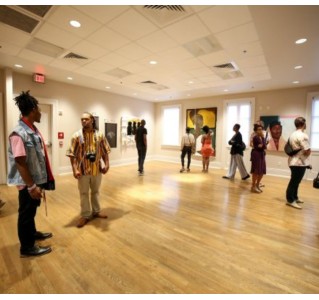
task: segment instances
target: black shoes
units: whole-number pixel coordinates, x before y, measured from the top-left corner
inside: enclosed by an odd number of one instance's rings
[[[37,231],[34,236],[35,238],[35,240],[43,240],[49,238],[53,237],[52,236],[52,233],[44,233]]]
[[[230,178],[226,176],[222,176],[223,179],[230,179]]]
[[[32,247],[25,250],[20,250],[20,257],[38,256],[44,255],[51,252],[52,251],[51,247],[47,247],[37,246],[36,245]]]
[[[246,179],[250,178],[250,175],[248,175],[243,178],[242,179],[242,180],[246,180]]]

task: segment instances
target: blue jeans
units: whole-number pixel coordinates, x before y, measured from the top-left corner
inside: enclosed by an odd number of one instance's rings
[[[302,166],[300,167],[292,166],[290,167],[291,173],[291,178],[288,185],[286,192],[286,200],[290,203],[294,202],[294,201],[298,200],[298,191],[299,185],[305,173],[306,169],[306,167]]]
[[[145,147],[143,148],[139,148],[137,149],[138,153],[138,171],[140,172],[144,172],[144,163],[146,155],[146,149]]]

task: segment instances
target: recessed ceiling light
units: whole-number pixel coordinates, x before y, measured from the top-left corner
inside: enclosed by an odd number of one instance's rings
[[[136,94],[138,93],[133,93],[134,96],[138,95]]]
[[[304,67],[302,65],[298,65],[293,68],[295,69],[300,69]]]
[[[291,83],[295,84],[299,84],[301,82],[297,81],[294,81]]]
[[[228,92],[229,90],[228,89],[224,89],[224,92]]]
[[[155,65],[157,64],[157,61],[153,60],[149,62],[150,64]]]
[[[68,80],[73,80],[73,78],[71,77],[67,77]]]
[[[302,38],[297,40],[294,42],[297,44],[302,44],[306,42],[308,40],[306,38]]]
[[[72,20],[69,22],[71,26],[77,28],[81,27],[81,23],[75,20]]]
[[[109,86],[104,87],[107,89],[111,89],[111,87]]]
[[[23,66],[19,64],[18,64],[13,65],[17,68],[23,68]]]
[[[192,96],[190,95],[192,94],[187,94],[188,97]]]
[[[192,81],[187,82],[190,84],[191,84],[195,83]]]

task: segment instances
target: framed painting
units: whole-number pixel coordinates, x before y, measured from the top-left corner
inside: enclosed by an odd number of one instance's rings
[[[117,148],[117,123],[105,123],[105,135],[108,142],[111,148]]]

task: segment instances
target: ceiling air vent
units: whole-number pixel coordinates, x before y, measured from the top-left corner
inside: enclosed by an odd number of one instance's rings
[[[53,6],[49,5],[19,5],[19,7],[23,8],[23,9],[28,11],[38,16],[43,18],[51,8]]]
[[[38,25],[39,21],[32,18],[6,6],[1,5],[0,8],[0,22],[1,22],[10,26],[28,33],[31,33],[37,25]]]
[[[41,54],[46,55],[51,57],[56,58],[60,57],[66,50],[60,47],[42,40],[35,38],[33,38],[25,48]]]
[[[227,63],[216,65],[212,67],[211,68],[214,73],[224,80],[230,79],[234,79],[238,78],[243,77],[243,75],[240,71],[237,65],[233,62],[228,62],[230,63]]]
[[[185,10],[183,6],[179,5],[144,5],[144,8],[148,9],[163,10],[169,10],[174,11],[185,12]]]
[[[115,68],[115,69],[110,70],[106,72],[105,73],[105,74],[119,78],[120,78],[120,79],[132,74],[132,73],[129,72],[125,70],[119,68]]]
[[[62,58],[71,59],[76,59],[87,60],[88,58],[74,53],[72,52],[71,52],[67,54]]]
[[[168,87],[164,85],[158,84],[155,82],[148,80],[146,81],[140,82],[141,85],[146,86],[152,89],[159,90],[157,91],[162,90],[169,89]]]
[[[196,40],[191,41],[183,45],[184,48],[191,53],[194,57],[198,57],[204,55],[222,50],[222,47],[214,35],[210,35]]]
[[[141,6],[135,6],[135,9],[139,11],[143,16],[147,18],[152,22],[161,27],[163,27],[179,20],[193,14],[192,8],[188,5],[184,6],[180,5],[143,5],[145,6],[139,5]]]

